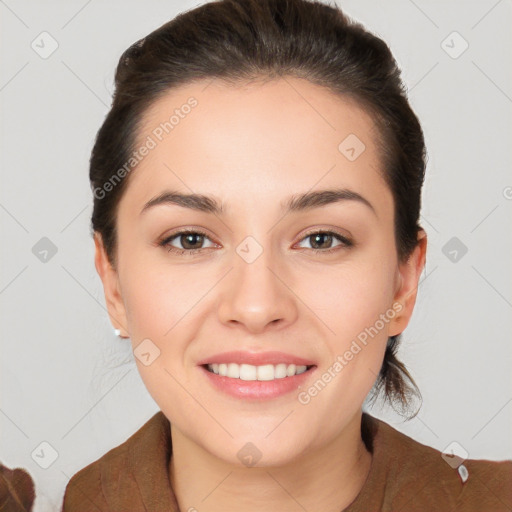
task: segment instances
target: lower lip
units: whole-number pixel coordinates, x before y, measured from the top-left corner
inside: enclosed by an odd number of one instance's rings
[[[256,399],[272,399],[289,393],[297,390],[300,385],[307,379],[308,379],[316,367],[314,366],[300,374],[270,381],[247,381],[239,379],[222,376],[209,371],[204,366],[199,366],[200,370],[205,374],[214,387],[227,394],[237,398]]]

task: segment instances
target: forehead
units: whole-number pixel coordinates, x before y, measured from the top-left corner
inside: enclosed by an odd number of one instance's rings
[[[230,203],[261,205],[262,198],[277,202],[284,196],[317,188],[348,187],[373,198],[377,208],[386,209],[392,199],[382,176],[376,141],[377,130],[373,118],[356,104],[306,80],[288,77],[267,81],[231,85],[219,80],[206,80],[193,83],[171,90],[152,104],[145,113],[138,132],[137,148],[145,144],[152,147],[140,162],[131,176],[125,199],[135,208],[166,188],[215,195]]]

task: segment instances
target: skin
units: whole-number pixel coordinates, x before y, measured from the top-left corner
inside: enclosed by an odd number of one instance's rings
[[[393,195],[382,178],[373,120],[357,105],[303,79],[288,77],[270,81],[231,86],[218,80],[192,83],[168,92],[147,110],[139,136],[140,143],[192,95],[199,104],[143,159],[133,173],[118,208],[118,262],[115,269],[109,264],[99,234],[95,235],[97,270],[102,280],[111,322],[136,346],[148,337],[161,353],[148,367],[135,359],[147,389],[171,423],[173,454],[168,472],[181,510],[219,511],[242,510],[296,511],[305,509],[337,512],[352,503],[366,480],[373,459],[360,438],[362,405],[382,366],[387,337],[403,332],[411,317],[426,253],[426,234],[421,230],[416,248],[406,263],[398,263],[394,234]],[[255,352],[278,350],[316,361],[317,367],[303,388],[307,388],[343,354],[359,334],[397,303],[401,309],[307,406],[298,402],[298,390],[271,400],[247,400],[232,398],[211,387],[197,365],[199,360],[227,350],[243,349]],[[358,192],[372,204],[375,211],[356,201],[343,201],[283,216],[279,204],[293,194],[342,187]],[[173,205],[160,205],[140,214],[145,203],[167,189],[211,195],[224,203],[224,213],[218,216]],[[158,241],[183,227],[199,228],[209,236],[186,247],[203,248],[195,255],[178,255],[158,246]],[[349,161],[337,148],[349,134],[355,134],[367,147],[355,161]],[[254,262],[248,264],[235,249],[250,234],[264,250]],[[324,231],[336,229],[356,243],[346,248],[337,238],[323,242],[305,234],[313,228]],[[262,457],[254,467],[245,467],[236,455],[249,440],[260,450]],[[170,243],[182,250],[188,240],[178,237]]]

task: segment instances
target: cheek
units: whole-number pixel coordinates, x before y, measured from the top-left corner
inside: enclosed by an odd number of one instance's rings
[[[136,364],[145,386],[152,397],[169,418],[175,419],[186,415],[189,398],[184,389],[191,389],[193,382],[189,382],[189,373],[182,371],[186,365],[187,345],[193,337],[197,322],[194,314],[198,301],[205,292],[196,273],[195,279],[193,271],[173,268],[163,265],[145,265],[141,264],[139,273],[134,266],[124,288],[125,301],[129,326]],[[146,364],[144,357],[138,358],[137,353],[150,352],[151,364]],[[174,397],[172,409],[167,411],[170,396]]]
[[[329,426],[318,426],[318,436],[327,436],[334,435],[341,424],[361,406],[377,379],[383,360],[388,336],[389,322],[396,315],[393,309],[392,268],[384,271],[385,263],[380,266],[363,265],[359,267],[351,266],[350,271],[316,275],[315,286],[302,292],[317,299],[309,305],[322,321],[325,337],[318,343],[326,356],[315,380],[310,387],[299,391],[298,401],[304,408],[304,413],[311,417],[330,417]]]
[[[302,281],[300,297],[308,297],[308,305],[323,322],[325,335],[322,350],[327,350],[328,354],[320,376],[326,373],[324,381],[329,382],[327,391],[322,399],[316,405],[342,402],[354,404],[363,401],[378,376],[383,359],[391,320],[397,315],[393,308],[395,260],[392,246],[388,252],[381,250],[369,251],[364,254],[360,253],[355,259],[336,269],[324,268],[315,274],[314,279]]]
[[[125,258],[125,271],[123,277],[123,296],[126,309],[128,326],[135,355],[146,345],[159,356],[148,366],[136,359],[139,371],[146,386],[157,402],[165,386],[170,386],[178,392],[179,386],[170,375],[175,376],[181,384],[186,385],[189,376],[183,369],[191,365],[187,348],[204,322],[205,307],[212,296],[208,294],[219,279],[212,268],[189,265],[173,265],[160,258],[145,258],[134,251],[129,258]],[[169,388],[164,392],[169,393]]]
[[[301,278],[298,294],[326,325],[340,346],[352,339],[366,328],[374,325],[381,315],[386,313],[392,305],[394,294],[394,260],[392,256],[387,260],[382,254],[380,258],[362,257],[358,259],[336,267],[322,268],[315,272],[311,279]]]
[[[145,257],[134,253],[130,257],[125,259],[124,273],[122,277],[123,287],[123,298],[126,310],[129,328],[133,340],[147,338],[151,338],[164,341],[173,337],[174,332],[181,322],[192,310],[202,294],[204,294],[202,280],[194,269],[183,265],[178,266],[169,264],[165,264],[165,260]]]

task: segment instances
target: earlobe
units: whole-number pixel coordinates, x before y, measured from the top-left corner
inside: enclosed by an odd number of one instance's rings
[[[399,285],[395,294],[394,303],[399,303],[401,307],[400,311],[394,319],[390,328],[389,336],[399,335],[407,326],[411,318],[416,300],[419,283],[422,272],[424,268],[426,258],[427,238],[426,234],[424,230],[420,230],[418,234],[418,241],[417,245],[406,262],[399,264]]]
[[[126,312],[119,287],[119,277],[117,272],[112,266],[108,258],[102,239],[101,234],[94,232],[95,254],[95,267],[102,281],[103,285],[107,309],[111,322],[115,329],[120,331],[119,335],[122,337],[129,337],[127,330]]]

